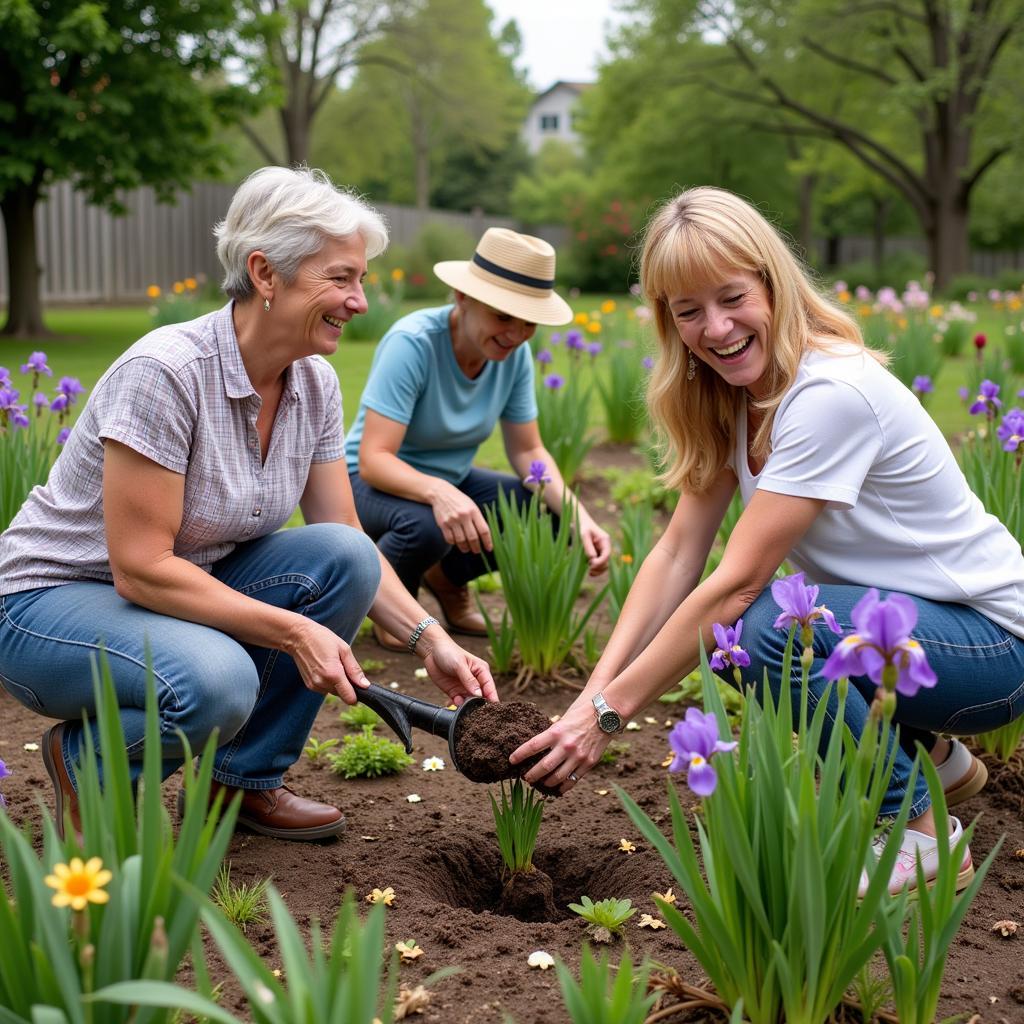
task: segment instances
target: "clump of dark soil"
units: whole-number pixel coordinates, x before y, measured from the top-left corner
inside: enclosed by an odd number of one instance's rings
[[[528,872],[514,872],[504,886],[495,913],[513,917],[526,922],[537,922],[556,921],[562,916],[554,903],[554,886],[551,877],[544,872],[535,868]]]
[[[539,755],[515,765],[509,763],[509,756],[523,743],[549,727],[550,719],[533,704],[522,702],[482,704],[458,720],[454,742],[455,754],[461,773],[473,782],[490,783],[520,776],[528,771],[539,759]]]

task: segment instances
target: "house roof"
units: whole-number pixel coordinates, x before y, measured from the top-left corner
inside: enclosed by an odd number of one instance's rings
[[[581,93],[592,87],[595,83],[591,82],[576,82],[559,80],[535,96],[533,103],[535,104],[560,87],[565,87],[578,93]]]

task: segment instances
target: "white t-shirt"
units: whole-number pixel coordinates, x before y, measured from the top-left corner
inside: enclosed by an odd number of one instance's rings
[[[732,462],[745,506],[756,490],[827,500],[828,504],[789,555],[789,561],[816,583],[854,584],[971,606],[1015,635],[1024,637],[1024,556],[1017,541],[974,495],[941,432],[913,394],[870,356],[849,346],[834,353],[811,351],[803,359],[794,383],[777,410],[771,436],[771,453],[759,475],[751,474],[748,462],[746,409],[741,412]]]

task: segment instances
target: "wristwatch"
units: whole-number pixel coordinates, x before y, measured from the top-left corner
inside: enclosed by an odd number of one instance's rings
[[[600,691],[591,699],[596,712],[598,726],[603,732],[611,734],[623,731],[623,722],[619,713],[609,706],[602,693]]]

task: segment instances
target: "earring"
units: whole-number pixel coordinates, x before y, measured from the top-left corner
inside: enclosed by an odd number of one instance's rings
[[[686,376],[687,381],[692,381],[696,375],[696,363],[692,351],[689,352]]]
[[[265,298],[263,304],[263,308],[265,312],[270,312],[271,304],[269,298]]]

